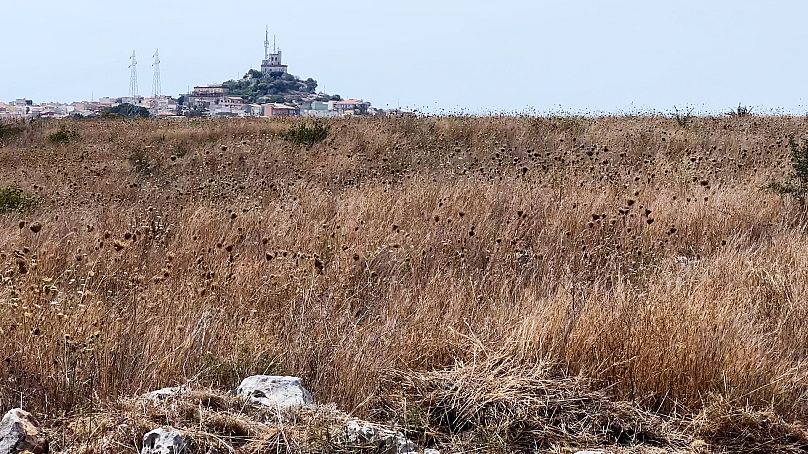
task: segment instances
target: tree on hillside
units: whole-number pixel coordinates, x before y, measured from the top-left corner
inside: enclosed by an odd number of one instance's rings
[[[124,103],[117,106],[106,108],[102,113],[102,117],[113,117],[136,118],[148,118],[150,114],[149,110],[143,107],[135,106],[128,103]]]
[[[260,79],[264,77],[264,75],[262,72],[255,69],[251,69],[245,74],[244,79]]]
[[[231,80],[223,83],[231,95],[242,97],[251,103],[258,102],[258,100],[267,98],[278,99],[282,102],[294,102],[314,93],[318,84],[313,78],[303,80],[289,73],[276,73],[264,74],[257,70],[251,68],[241,80]]]
[[[307,78],[304,82],[307,88],[307,92],[314,93],[318,85],[318,82],[312,78]]]

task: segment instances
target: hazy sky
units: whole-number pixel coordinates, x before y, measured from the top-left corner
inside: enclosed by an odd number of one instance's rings
[[[265,24],[277,35],[291,73],[317,79],[322,90],[348,97],[364,98],[379,107],[392,106],[453,110],[490,111],[557,110],[614,112],[691,106],[701,110],[723,111],[742,103],[762,111],[774,108],[805,114],[808,103],[808,2],[795,0],[485,0],[347,0],[265,1],[151,0],[140,1],[80,0],[0,0],[0,100],[28,97],[37,101],[54,100],[67,101],[128,94],[129,81],[128,58],[134,48],[138,53],[140,94],[150,94],[152,83],[151,57],[156,47],[160,49],[163,93],[177,95],[195,84],[214,83],[242,76],[249,68],[261,66]]]

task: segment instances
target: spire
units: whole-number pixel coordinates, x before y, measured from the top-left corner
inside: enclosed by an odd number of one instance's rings
[[[268,59],[269,55],[269,49],[268,30],[268,26],[267,24],[265,35],[265,40],[264,44],[265,48],[265,59]]]

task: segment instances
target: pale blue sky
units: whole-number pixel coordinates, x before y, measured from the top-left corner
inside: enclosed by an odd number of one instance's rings
[[[674,106],[692,106],[704,111],[723,111],[742,103],[764,112],[774,107],[805,114],[808,95],[808,2],[793,0],[562,0],[405,0],[210,1],[206,0],[0,0],[0,101],[24,96],[36,100],[74,100],[127,95],[129,80],[128,57],[135,48],[140,62],[139,81],[141,95],[151,93],[151,54],[160,47],[163,93],[177,94],[196,84],[213,83],[243,75],[251,67],[258,67],[263,54],[263,34],[266,23],[277,36],[291,73],[317,79],[325,92],[366,99],[381,107],[399,105],[433,110],[522,111],[528,109],[615,112],[630,110],[670,110]]]

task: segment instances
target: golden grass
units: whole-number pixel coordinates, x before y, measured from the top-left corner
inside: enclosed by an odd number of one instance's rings
[[[373,402],[391,392],[389,378],[399,371],[431,372],[470,360],[469,337],[494,352],[506,347],[514,361],[549,360],[567,374],[587,376],[612,398],[661,415],[697,415],[719,398],[734,408],[769,410],[788,422],[806,418],[808,242],[801,208],[761,187],[790,173],[787,135],[801,135],[808,126],[803,118],[701,118],[685,129],[669,118],[464,118],[339,120],[324,143],[302,148],[279,137],[295,121],[87,121],[68,124],[80,137],[65,145],[47,143],[58,123],[38,123],[0,142],[0,186],[16,185],[41,199],[33,213],[0,215],[0,307],[0,397],[4,409],[21,404],[44,419],[190,379],[226,389],[253,372],[300,375],[318,398],[360,415],[374,413]]]

